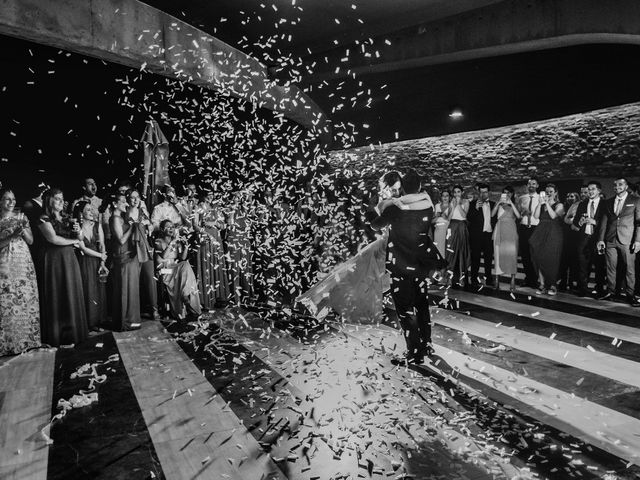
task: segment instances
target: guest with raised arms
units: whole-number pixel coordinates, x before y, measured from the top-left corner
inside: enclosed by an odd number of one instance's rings
[[[113,324],[115,329],[121,331],[136,329],[139,325],[141,320],[140,297],[140,265],[137,255],[137,247],[133,240],[133,234],[139,230],[133,225],[138,222],[126,217],[128,206],[126,194],[118,193],[110,201],[112,213],[110,220],[113,267],[112,271],[113,281]]]
[[[510,289],[513,293],[516,290],[515,279],[517,273],[518,247],[518,238],[517,223],[521,217],[517,207],[514,202],[514,189],[510,186],[505,186],[502,192],[500,199],[494,206],[491,215],[497,219],[492,237],[494,250],[495,276],[495,289],[500,290],[500,276],[503,275],[510,277]]]
[[[536,293],[541,294],[546,292],[550,295],[556,295],[558,275],[563,248],[563,232],[564,206],[558,199],[558,193],[555,185],[550,183],[545,186],[545,191],[540,194],[538,203],[533,212],[532,219],[538,220],[538,225],[531,236],[529,242],[532,262],[538,277],[538,285]]]
[[[153,255],[153,249],[150,242],[151,228],[151,223],[146,206],[141,200],[140,193],[134,189],[130,189],[127,193],[128,206],[126,216],[127,221],[130,221],[133,229],[132,238],[133,245],[135,249],[137,261],[140,267],[140,279],[141,311],[149,317],[155,320],[161,319],[158,309],[157,284],[155,277],[155,271]]]
[[[449,227],[449,213],[451,196],[449,190],[443,190],[440,195],[440,201],[435,205],[434,212],[434,217],[432,221],[433,227],[433,241],[441,255],[444,257],[446,256],[446,248],[447,234]]]
[[[467,216],[470,204],[468,199],[463,198],[463,188],[459,185],[455,185],[452,190],[453,194],[449,207],[449,225],[448,238],[445,257],[449,266],[449,270],[453,272],[453,283],[463,287],[468,286],[468,274],[470,263],[470,256],[469,237],[467,223]]]

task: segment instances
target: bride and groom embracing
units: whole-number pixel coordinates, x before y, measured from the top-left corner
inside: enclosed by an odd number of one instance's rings
[[[339,265],[325,278],[297,299],[318,317],[324,316],[333,308],[346,322],[379,323],[383,315],[383,293],[390,288],[397,315],[404,332],[407,348],[407,361],[418,364],[424,362],[424,356],[432,354],[430,317],[428,301],[428,288],[433,273],[445,267],[446,263],[429,236],[429,230],[433,216],[433,205],[428,194],[420,193],[421,179],[416,170],[410,169],[402,177],[397,171],[387,172],[380,181],[380,201],[374,211],[368,212],[367,219],[374,230],[383,232],[381,236],[344,263]]]

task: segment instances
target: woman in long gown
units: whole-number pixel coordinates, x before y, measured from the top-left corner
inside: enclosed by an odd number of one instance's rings
[[[157,284],[155,277],[155,269],[153,255],[153,250],[149,241],[150,235],[151,223],[148,212],[145,205],[141,200],[140,194],[136,189],[132,189],[127,192],[128,205],[126,219],[132,221],[131,226],[134,230],[131,238],[136,254],[137,260],[140,266],[140,282],[139,286],[141,297],[141,312],[144,311],[149,317],[155,320],[160,320],[160,315],[158,311]]]
[[[45,198],[45,214],[41,216],[39,228],[44,238],[45,244],[43,263],[43,293],[41,317],[42,342],[54,346],[71,347],[87,338],[88,334],[82,277],[75,250],[80,248],[82,232],[79,225],[63,214],[64,204],[63,192],[58,189],[50,189]]]
[[[515,292],[515,279],[517,272],[518,242],[517,221],[521,216],[517,208],[513,202],[514,190],[511,186],[507,186],[503,189],[501,200],[497,202],[491,214],[493,216],[497,216],[497,222],[492,235],[494,248],[494,263],[496,283],[495,286],[496,291],[500,289],[500,275],[505,275],[510,276],[510,291]]]
[[[77,256],[83,282],[87,321],[88,328],[92,332],[102,331],[100,326],[106,322],[106,283],[100,280],[101,278],[105,280],[108,273],[105,263],[107,258],[102,227],[98,219],[94,217],[94,210],[89,202],[81,200],[74,206],[73,217],[79,222],[82,233],[82,242]]]
[[[467,215],[470,205],[469,200],[463,198],[463,188],[459,185],[453,186],[453,197],[450,203],[449,212],[449,227],[447,235],[447,244],[445,257],[449,265],[449,270],[453,271],[453,281],[459,283],[463,288],[467,283],[467,275],[470,264],[470,254],[469,237],[467,225]]]
[[[233,205],[228,215],[227,230],[227,242],[230,261],[230,281],[232,289],[232,293],[237,304],[239,304],[248,297],[253,296],[253,268],[251,242],[250,236],[251,226],[251,220],[248,206],[251,202],[251,200],[246,192],[236,192]]]
[[[535,209],[533,213],[534,218],[539,218],[540,222],[529,240],[532,262],[538,275],[539,285],[536,293],[540,294],[546,291],[550,295],[555,295],[557,291],[557,285],[558,274],[563,248],[563,226],[564,208],[557,198],[557,190],[555,184],[546,184],[545,195],[541,195],[539,204]]]
[[[120,193],[115,195],[111,201],[112,215],[109,220],[111,235],[113,266],[112,276],[113,280],[113,323],[116,330],[124,331],[137,328],[141,319],[140,314],[140,265],[138,260],[136,247],[132,239],[132,235],[136,230],[133,226],[133,220],[124,221],[128,205],[125,194]]]
[[[227,270],[221,234],[221,230],[224,226],[224,216],[218,206],[214,204],[213,193],[207,193],[198,207],[198,216],[200,220],[201,233],[200,244],[197,257],[198,274],[197,276],[200,294],[200,299],[204,308],[210,310],[216,306],[227,301],[230,294],[229,284],[227,276]]]
[[[190,319],[196,320],[201,314],[201,308],[198,285],[195,275],[187,259],[188,253],[188,240],[183,237],[177,237],[175,226],[170,220],[163,220],[160,224],[161,237],[155,241],[155,262],[159,271],[161,280],[165,287],[169,300],[171,313],[173,317],[179,320]]]
[[[434,217],[432,221],[433,227],[433,241],[442,257],[446,257],[446,239],[449,226],[450,192],[444,189],[441,193],[441,201],[435,205],[434,212]]]
[[[40,346],[40,315],[37,280],[34,266],[28,246],[33,243],[33,235],[27,218],[14,212],[16,201],[12,190],[0,190],[0,356],[20,353],[28,349]]]

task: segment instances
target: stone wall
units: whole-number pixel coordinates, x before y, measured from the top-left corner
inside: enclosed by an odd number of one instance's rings
[[[458,183],[468,186],[480,181],[499,183],[517,183],[533,174],[545,180],[555,180],[579,178],[608,178],[622,175],[634,178],[640,175],[640,102],[555,119],[478,131],[405,141],[375,146],[329,152],[329,161],[335,169],[369,173],[365,175],[372,179],[391,166],[400,170],[412,167],[438,184],[447,185]]]

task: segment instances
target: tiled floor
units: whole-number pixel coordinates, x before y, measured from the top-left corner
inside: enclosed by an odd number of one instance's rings
[[[434,479],[547,478],[637,478],[640,449],[640,387],[635,371],[640,360],[640,312],[625,305],[566,296],[540,298],[523,289],[514,297],[505,292],[449,292],[449,304],[440,303],[442,292],[434,292],[432,314],[436,355],[423,367],[394,366],[391,359],[404,353],[404,341],[390,310],[383,325],[349,325],[327,317],[323,322],[274,310],[227,309],[214,311],[198,325],[144,323],[141,330],[124,334],[104,333],[69,351],[39,352],[0,361],[0,425],[2,444],[0,471],[2,478],[203,478],[262,479],[399,478]],[[88,378],[70,378],[81,365],[94,363],[107,380],[97,386],[98,402],[70,411],[50,429],[53,443],[48,446],[39,432],[57,410],[58,398],[68,399],[88,386]],[[18,401],[16,396],[25,390],[29,401]],[[112,354],[119,354],[117,361],[102,365]]]

